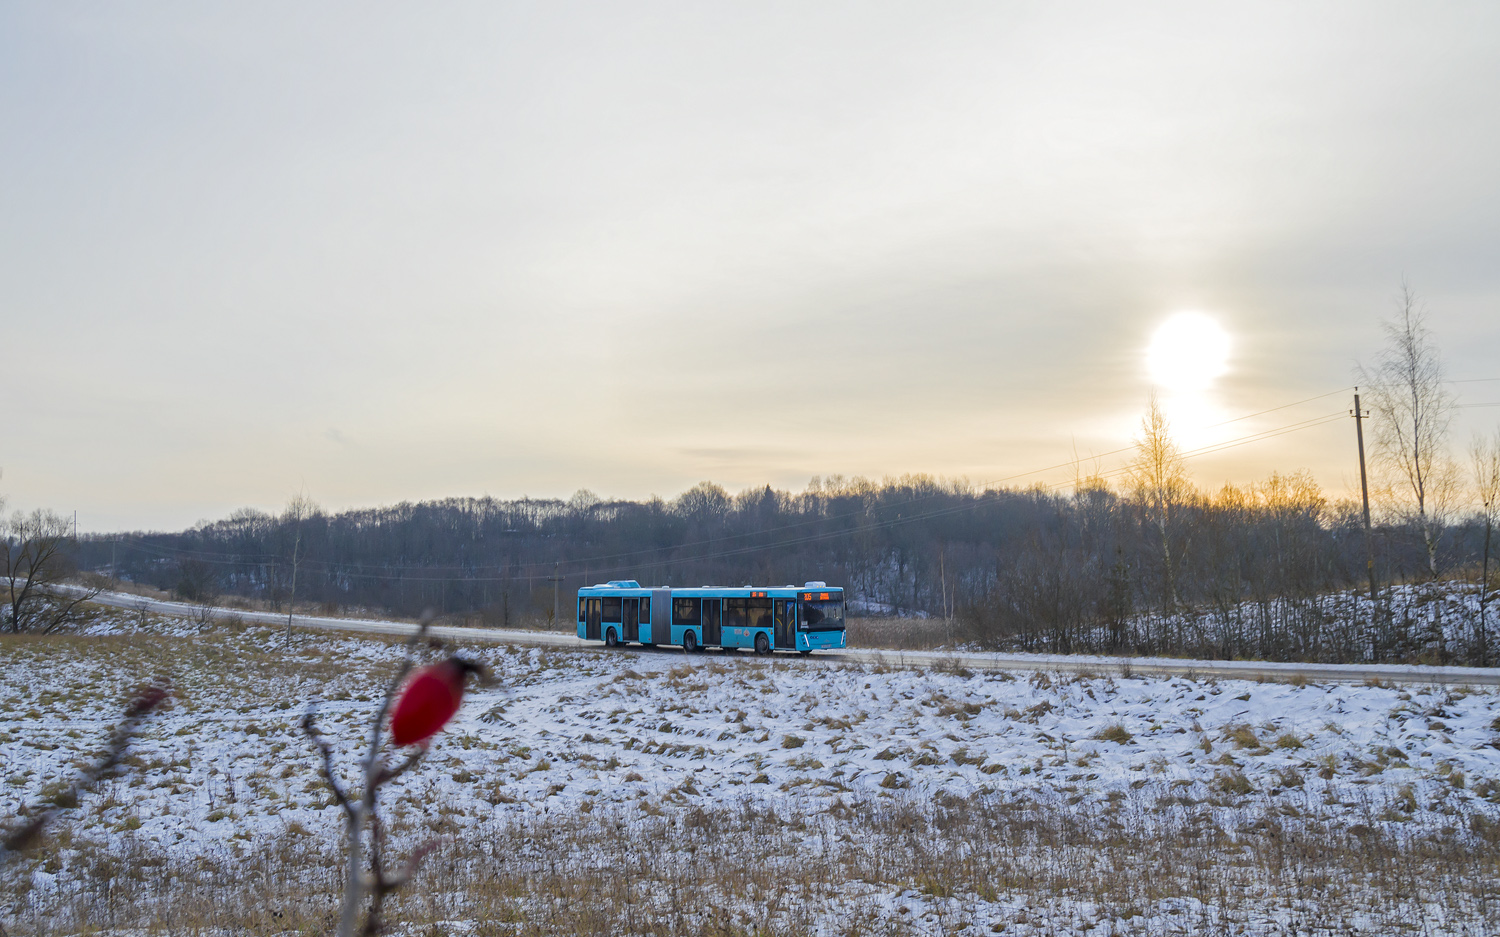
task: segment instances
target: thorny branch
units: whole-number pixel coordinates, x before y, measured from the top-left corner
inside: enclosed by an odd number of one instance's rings
[[[316,727],[315,720],[316,706],[310,705],[302,721],[303,731],[320,751],[323,761],[322,769],[324,778],[333,792],[337,801],[347,817],[351,815],[353,808],[334,772],[332,747]]]
[[[79,797],[93,789],[100,779],[118,764],[146,718],[159,709],[171,696],[170,683],[164,679],[143,686],[136,691],[110,736],[107,749],[99,761],[80,772],[70,787],[54,795],[48,804],[42,806],[37,814],[14,831],[7,833],[0,847],[0,862],[34,844],[47,824],[60,811],[77,805]]]
[[[355,934],[360,909],[368,893],[370,907],[359,934],[374,935],[383,930],[382,911],[385,897],[408,882],[421,861],[436,845],[435,841],[419,846],[409,857],[401,874],[389,878],[384,871],[384,842],[377,801],[379,789],[402,775],[418,764],[427,751],[426,744],[420,747],[398,764],[390,765],[381,753],[383,732],[395,697],[416,663],[415,648],[426,639],[432,617],[430,612],[423,615],[418,628],[405,643],[403,660],[388,688],[370,728],[368,747],[361,763],[363,782],[358,796],[352,796],[340,782],[334,769],[332,747],[315,725],[315,708],[310,706],[303,719],[303,729],[321,753],[323,775],[346,816],[347,883],[341,911],[337,937],[351,937]],[[364,868],[364,839],[366,825],[370,831],[370,871]]]

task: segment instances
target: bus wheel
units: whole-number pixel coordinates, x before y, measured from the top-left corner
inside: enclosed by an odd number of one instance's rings
[[[769,655],[771,651],[768,641],[764,633],[757,633],[755,640],[755,652],[762,656]]]
[[[687,631],[684,635],[683,640],[683,647],[685,652],[691,653],[697,650],[697,642],[695,634],[691,631]]]
[[[618,640],[614,628],[606,629],[605,638],[605,645],[612,648],[618,646]]]
[[[804,656],[810,655],[812,649],[800,649],[798,653]]]

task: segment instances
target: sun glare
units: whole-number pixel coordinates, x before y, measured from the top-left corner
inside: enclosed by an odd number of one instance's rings
[[[1198,312],[1183,312],[1171,316],[1157,328],[1147,349],[1147,369],[1154,383],[1174,392],[1207,390],[1213,381],[1227,372],[1231,341],[1228,333],[1212,318]]]

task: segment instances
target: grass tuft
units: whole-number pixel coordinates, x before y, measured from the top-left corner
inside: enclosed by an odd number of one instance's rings
[[[1123,724],[1115,723],[1104,728],[1093,737],[1099,740],[1107,741],[1122,745],[1130,744],[1134,737]]]

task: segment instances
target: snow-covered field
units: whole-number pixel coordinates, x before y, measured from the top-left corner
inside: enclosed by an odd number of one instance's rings
[[[469,648],[499,679],[474,693],[419,769],[390,787],[384,804],[396,852],[441,835],[443,843],[393,910],[411,933],[974,933],[1491,933],[1500,910],[1500,717],[1493,692],[1466,689],[968,673],[952,666],[918,670],[736,655]],[[170,671],[178,697],[135,746],[126,768],[62,816],[41,848],[7,863],[0,920],[9,934],[170,927],[208,933],[326,931],[339,881],[336,853],[341,823],[298,722],[313,700],[347,767],[401,651],[387,641],[303,635],[289,652],[272,629],[198,636],[196,627],[156,621],[148,633],[5,640],[0,658],[0,814],[7,825],[99,747],[130,684]],[[129,631],[126,618],[97,631]]]

